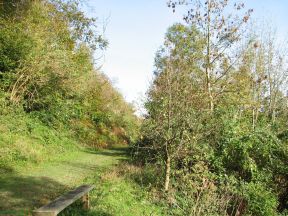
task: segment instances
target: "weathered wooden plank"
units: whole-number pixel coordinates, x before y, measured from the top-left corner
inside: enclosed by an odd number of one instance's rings
[[[46,205],[34,211],[33,212],[35,216],[54,216],[56,215],[68,206],[80,198],[84,196],[86,198],[85,201],[87,202],[85,207],[89,207],[88,193],[95,187],[91,185],[82,185],[74,190],[69,192]]]

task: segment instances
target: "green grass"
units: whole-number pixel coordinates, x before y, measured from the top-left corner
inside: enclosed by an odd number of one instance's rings
[[[20,113],[11,115],[0,115],[0,215],[28,215],[25,213],[41,206],[58,197],[64,193],[80,185],[89,183],[97,186],[91,193],[91,211],[85,212],[80,208],[81,202],[77,202],[63,212],[62,215],[156,215],[161,215],[161,208],[150,201],[147,193],[131,178],[127,178],[128,175],[117,173],[118,163],[127,160],[127,156],[125,153],[125,148],[116,148],[108,150],[100,150],[98,151],[85,149],[79,144],[68,130],[64,128],[56,130],[45,125],[36,118],[35,118]]]
[[[9,172],[17,171],[17,170],[30,165],[37,164],[47,161],[52,160],[61,155],[75,151],[78,151],[79,146],[68,130],[64,128],[57,130],[45,125],[36,118],[30,117],[21,113],[13,115],[12,114],[0,115],[0,174]]]
[[[66,210],[61,214],[62,216],[75,215],[85,215],[89,216],[96,215],[108,216],[117,215],[126,216],[165,215],[164,211],[161,207],[153,203],[149,198],[149,194],[146,192],[138,185],[134,182],[127,179],[123,176],[119,176],[115,175],[115,171],[105,172],[102,176],[97,175],[89,177],[85,182],[89,183],[98,182],[99,184],[97,188],[91,194],[91,207],[90,211],[83,213],[80,207],[76,204]]]
[[[84,150],[68,153],[49,161],[44,162],[38,165],[32,163],[30,166],[19,168],[17,172],[10,172],[0,176],[0,214],[8,211],[19,212],[19,216],[24,211],[30,211],[45,204],[71,189],[83,184],[89,183],[97,186],[91,193],[91,208],[87,213],[78,206],[82,204],[77,202],[65,210],[61,215],[132,215],[162,215],[161,208],[150,201],[147,193],[136,183],[118,174],[116,165],[127,159],[124,148],[113,148],[115,149],[95,151]]]

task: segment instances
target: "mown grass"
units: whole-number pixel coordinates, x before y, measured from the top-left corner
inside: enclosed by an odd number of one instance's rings
[[[80,200],[60,214],[62,215],[143,215],[165,215],[162,207],[152,202],[148,194],[135,179],[131,178],[129,170],[125,173],[125,168],[117,166],[113,169],[114,165],[127,160],[126,149],[121,147],[108,150],[104,150],[86,149],[80,146],[77,142],[65,128],[60,131],[44,125],[36,118],[20,115],[0,115],[0,215],[24,215],[56,198],[62,194],[82,184],[90,183],[96,186],[95,190],[91,192],[91,209],[86,212],[82,210]]]
[[[107,150],[99,150],[83,148],[65,128],[56,130],[45,125],[36,118],[19,113],[14,115],[0,115],[0,215],[3,213],[7,214],[22,215],[47,203],[73,188],[83,184],[92,184],[97,187],[91,192],[91,209],[86,212],[82,210],[80,200],[60,214],[63,215],[132,215],[164,215],[162,207],[152,202],[149,198],[149,194],[141,187],[141,183],[136,181],[132,176],[128,165],[123,165],[127,159],[126,148],[120,147]]]
[[[148,192],[136,182],[132,179],[128,178],[131,173],[129,165],[125,164],[124,166],[120,165],[109,170],[103,171],[102,173],[98,173],[85,179],[85,183],[92,184],[96,184],[96,188],[90,193],[91,205],[91,209],[88,211],[83,211],[81,207],[81,202],[77,202],[70,207],[63,211],[60,215],[63,216],[78,216],[82,215],[91,216],[95,215],[110,216],[146,216],[167,215],[167,213],[164,206],[159,205],[159,203],[155,203]],[[126,174],[123,173],[123,169],[127,168],[126,170]]]
[[[20,168],[16,171],[4,173],[0,176],[0,210],[31,210],[47,203],[69,190],[82,184],[84,179],[88,176],[100,172],[102,170],[117,164],[120,157],[114,156],[102,155],[98,152],[88,152],[79,150],[78,152],[71,152],[58,157],[53,160],[44,162],[40,164],[30,164],[29,166]]]
[[[131,171],[128,165],[125,165],[127,159],[126,148],[115,148],[113,149],[96,151],[84,149],[64,154],[48,161],[38,164],[31,164],[26,167],[19,167],[17,171],[7,173],[0,176],[0,213],[6,211],[18,212],[21,216],[21,212],[30,211],[43,205],[54,199],[73,188],[83,184],[93,184],[96,188],[90,193],[91,207],[90,211],[84,211],[81,207],[81,201],[76,202],[61,213],[62,216],[69,215],[85,215],[89,216],[96,215],[155,215],[165,215],[162,207],[156,204],[149,198],[149,194],[134,180],[128,176]]]

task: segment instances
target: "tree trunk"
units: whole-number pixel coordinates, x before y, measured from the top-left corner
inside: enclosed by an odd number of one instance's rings
[[[208,18],[207,29],[207,45],[206,50],[207,48],[206,65],[205,71],[206,75],[206,86],[209,99],[209,108],[212,113],[214,109],[213,94],[212,96],[211,78],[211,69],[210,48],[210,0],[208,2],[208,8],[207,14]]]
[[[252,114],[252,128],[254,132],[255,129],[255,111],[253,107]]]
[[[171,168],[171,159],[169,154],[167,154],[166,161],[165,177],[164,189],[166,193],[167,192],[169,191],[170,176]]]
[[[214,109],[213,95],[212,97],[212,94],[211,85],[210,70],[209,68],[206,68],[206,72],[207,86],[207,90],[209,98],[209,108],[212,113]]]
[[[165,143],[165,155],[166,159],[165,164],[166,162],[165,173],[165,177],[164,188],[165,192],[168,192],[169,188],[170,178],[171,162],[171,158],[169,152],[169,145],[170,143],[169,138]],[[171,68],[168,68],[167,82],[168,86],[168,94],[169,94],[167,119],[168,129],[167,133],[170,134],[171,126],[171,114],[172,108],[171,104],[172,100],[172,90],[171,73]],[[170,61],[169,62],[170,64]]]

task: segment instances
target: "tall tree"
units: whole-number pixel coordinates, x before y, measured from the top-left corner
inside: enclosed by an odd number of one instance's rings
[[[212,111],[214,110],[216,98],[226,85],[220,85],[223,87],[216,86],[230,71],[239,57],[238,55],[234,55],[232,51],[233,46],[240,40],[243,33],[244,24],[248,21],[253,10],[251,9],[244,13],[241,13],[244,8],[244,3],[233,4],[235,11],[229,12],[225,9],[229,8],[229,0],[190,0],[176,1],[170,0],[167,5],[175,11],[176,6],[184,5],[188,5],[189,8],[187,13],[184,17],[184,20],[189,24],[195,26],[197,30],[201,32],[205,39],[205,48],[202,68],[203,68],[206,78],[206,90],[209,101],[208,108]],[[224,63],[227,64],[226,68],[219,67]]]
[[[154,82],[148,94],[148,100],[146,107],[149,117],[145,124],[151,124],[153,128],[149,128],[156,133],[150,133],[149,138],[152,142],[151,146],[163,160],[165,167],[165,176],[163,184],[163,190],[168,191],[170,187],[170,182],[171,170],[178,158],[183,156],[189,147],[188,144],[192,137],[196,132],[194,112],[193,107],[197,107],[202,111],[203,105],[197,100],[203,96],[203,89],[198,87],[202,85],[203,80],[201,76],[201,71],[198,66],[199,61],[202,57],[203,43],[203,39],[201,35],[195,28],[186,26],[179,24],[174,24],[168,31],[166,35],[165,44],[158,52],[155,63],[156,69],[155,73],[156,77]],[[195,133],[187,133],[193,130]]]

